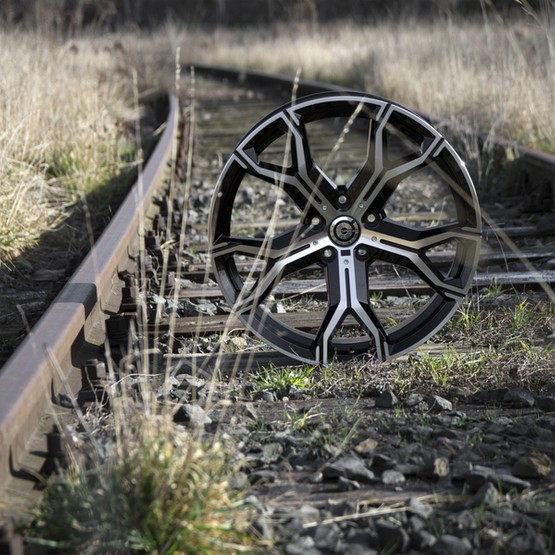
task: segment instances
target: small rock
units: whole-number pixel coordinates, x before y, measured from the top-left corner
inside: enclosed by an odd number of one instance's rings
[[[416,548],[422,552],[426,553],[430,553],[430,549],[433,547],[437,540],[435,536],[431,533],[424,529],[415,532],[411,534],[411,539],[412,543]]]
[[[239,409],[239,413],[242,415],[254,420],[258,420],[258,414],[252,402],[245,402],[240,405]]]
[[[417,393],[410,393],[404,401],[403,405],[408,408],[412,408],[417,406],[423,403],[423,396]]]
[[[372,456],[379,442],[371,438],[367,438],[355,446],[354,449],[357,454],[363,457],[368,458]]]
[[[524,437],[530,435],[531,431],[531,426],[525,422],[521,421],[517,421],[506,427],[506,432],[511,435],[516,436]]]
[[[425,529],[427,525],[426,519],[420,516],[412,514],[412,515],[408,516],[407,521],[407,529],[411,535],[416,532],[418,532]]]
[[[357,506],[352,501],[346,500],[340,501],[328,501],[327,509],[331,514],[331,515],[336,517],[354,514],[357,512]]]
[[[211,423],[213,421],[199,405],[183,404],[174,415],[174,422],[179,422],[186,423],[193,428],[197,428]]]
[[[535,399],[533,395],[530,391],[520,388],[514,388],[508,390],[503,397],[503,404],[508,405],[512,407],[519,408],[532,408],[535,404]]]
[[[361,485],[358,481],[349,479],[342,476],[338,478],[337,486],[339,491],[351,491],[361,489]]]
[[[241,471],[234,473],[230,480],[229,484],[232,489],[236,489],[241,490],[246,488],[249,484],[249,480],[247,474]]]
[[[172,399],[174,399],[178,402],[184,403],[190,400],[190,391],[187,389],[183,389],[175,388],[170,391],[170,395]],[[163,387],[158,393],[162,396],[164,394]]]
[[[267,391],[263,391],[262,396],[262,400],[268,402],[273,402],[277,401],[277,398],[274,392],[265,390]]]
[[[512,468],[512,474],[520,478],[530,478],[534,479],[541,478],[548,475],[551,470],[551,460],[548,455],[541,453],[532,453],[532,454],[520,457],[514,464]]]
[[[431,479],[435,479],[442,478],[448,476],[450,471],[450,467],[448,459],[444,457],[434,457],[424,462],[424,463],[420,469],[419,472],[420,477]]]
[[[325,551],[337,552],[337,548],[341,538],[341,530],[337,524],[319,524],[314,531],[313,537],[316,547],[317,547]]]
[[[521,491],[530,487],[530,483],[514,476],[503,473],[498,473],[490,468],[476,465],[463,476],[470,489],[476,491],[480,489],[485,482],[490,482],[495,486],[499,488],[504,492],[514,489]]]
[[[500,496],[497,488],[490,482],[485,482],[480,488],[471,499],[467,501],[466,506],[472,508],[482,506],[494,507],[498,505]]]
[[[408,504],[410,512],[419,516],[426,519],[432,514],[433,508],[428,504],[424,503],[417,498],[411,497]]]
[[[330,479],[342,477],[354,480],[358,480],[370,482],[375,480],[375,474],[367,468],[362,460],[357,456],[352,454],[343,457],[327,465],[323,470],[323,477],[326,479]]]
[[[384,408],[388,409],[398,405],[399,401],[393,392],[389,390],[385,390],[375,401],[375,407],[380,408]]]
[[[372,462],[372,467],[379,469],[385,469],[393,467],[395,464],[395,460],[391,457],[382,453],[378,453],[373,456]]]
[[[375,524],[379,543],[382,552],[400,552],[405,551],[408,546],[410,539],[408,534],[403,527],[386,520],[377,520]]]
[[[453,410],[453,406],[451,402],[444,398],[437,395],[430,395],[426,401],[431,412],[436,412],[449,411]]]
[[[438,555],[469,555],[472,551],[472,546],[470,542],[467,538],[459,538],[455,536],[447,534],[444,534],[439,537],[437,541],[432,548],[434,553]]]
[[[285,551],[286,555],[321,555],[321,551],[316,548],[315,543],[313,538],[309,536],[302,536],[285,546]]]
[[[475,393],[468,397],[468,403],[473,403],[491,405],[498,405],[502,403],[504,397],[508,390],[505,388],[498,388],[500,389],[488,390],[482,390]]]
[[[405,476],[402,473],[395,470],[385,470],[382,474],[381,478],[383,485],[398,485],[403,484],[406,480]]]
[[[262,451],[262,458],[263,462],[267,464],[275,462],[280,458],[283,453],[284,449],[283,445],[279,443],[268,443],[263,446]]]
[[[248,344],[247,338],[245,336],[241,335],[242,336],[233,336],[233,337],[229,339],[229,342],[232,347],[238,351],[243,351],[241,350],[247,349],[246,348]]]
[[[555,395],[547,395],[549,396],[544,396],[536,398],[537,405],[542,411],[547,412],[555,412]]]
[[[368,529],[364,530],[350,528],[345,535],[345,537],[339,544],[339,548],[335,553],[349,555],[378,555],[378,551],[372,548],[377,545],[377,539],[376,535],[371,533]]]
[[[264,517],[260,517],[254,521],[253,526],[260,536],[262,540],[267,541],[272,541],[274,537],[274,532],[272,524],[271,519]]]
[[[323,479],[323,473],[318,471],[311,475],[308,479],[309,482],[313,484],[317,484],[322,483]]]
[[[320,514],[319,509],[311,505],[306,504],[301,506],[301,508],[293,512],[292,516],[297,519],[306,522],[318,521],[320,518]]]
[[[541,555],[549,552],[546,547],[544,539],[533,530],[528,530],[527,532],[523,532],[513,536],[510,541],[511,553],[517,554],[530,555],[534,554]]]
[[[410,463],[397,463],[393,469],[401,473],[406,476],[420,476],[422,464]]]
[[[480,545],[482,548],[490,550],[498,543],[503,534],[498,531],[493,529],[485,528],[480,531],[478,536]]]
[[[202,378],[194,376],[189,375],[185,375],[183,379],[182,384],[186,384],[190,387],[197,390],[203,388],[206,384],[206,380]]]

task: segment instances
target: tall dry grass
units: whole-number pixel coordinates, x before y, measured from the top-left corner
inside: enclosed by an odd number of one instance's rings
[[[22,250],[34,244],[43,231],[55,225],[65,213],[64,207],[116,173],[122,164],[122,152],[129,148],[129,134],[125,129],[125,121],[136,116],[128,110],[132,80],[130,72],[121,71],[119,59],[108,48],[98,48],[91,39],[66,43],[53,40],[41,34],[0,30],[0,263],[18,256]]]
[[[171,26],[148,39],[149,48],[181,47],[185,61],[237,66],[293,74],[300,68],[302,77],[330,81],[385,96],[439,118],[545,150],[555,151],[555,118],[551,117],[555,96],[555,16],[546,4],[541,13],[523,9],[521,17],[504,20],[499,13],[489,10],[482,19],[462,20],[452,15],[430,21],[392,20],[374,25],[360,25],[350,22],[321,25],[314,24],[268,29],[213,30],[181,29]]]
[[[120,162],[122,132],[120,108],[133,96],[129,91],[132,68],[137,68],[143,88],[173,83],[175,50],[180,47],[183,63],[204,62],[295,74],[300,68],[302,77],[327,80],[382,95],[446,121],[521,142],[526,145],[555,152],[555,118],[551,117],[555,96],[555,18],[547,1],[541,13],[523,9],[521,18],[506,20],[490,9],[482,19],[462,21],[451,15],[428,22],[412,20],[389,21],[370,26],[347,22],[322,25],[315,23],[260,29],[195,29],[173,24],[150,34],[127,33],[113,37],[100,35],[64,42],[42,33],[0,31],[0,261],[10,260],[35,241],[59,216],[60,199],[71,203],[78,189],[86,188],[112,174]],[[57,198],[54,209],[50,201]]]
[[[89,554],[128,553],[211,555],[226,553],[255,552],[254,546],[260,543],[249,528],[254,509],[242,500],[242,491],[230,487],[229,483],[237,469],[236,452],[230,438],[223,437],[213,441],[202,439],[199,434],[174,425],[169,414],[147,416],[129,405],[122,407],[122,394],[118,392],[112,408],[115,415],[114,421],[106,422],[106,418],[88,439],[88,443],[56,477],[45,482],[42,500],[32,513],[33,521],[22,527],[29,549],[43,548],[53,552]]]

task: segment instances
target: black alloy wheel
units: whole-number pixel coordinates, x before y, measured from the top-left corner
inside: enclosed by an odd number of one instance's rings
[[[253,333],[281,352],[307,363],[327,363],[331,360],[371,354],[383,362],[413,350],[440,329],[459,306],[470,288],[479,256],[481,233],[480,211],[476,193],[465,165],[445,138],[419,115],[392,101],[359,93],[315,94],[284,106],[261,120],[237,145],[219,176],[211,207],[209,228],[212,260],[217,281],[232,310]],[[310,324],[286,312],[296,310],[295,301],[283,295],[299,284],[313,283],[312,291],[300,290],[297,296],[316,301]],[[391,282],[419,286],[419,295],[410,294],[398,302],[372,284],[390,278]]]

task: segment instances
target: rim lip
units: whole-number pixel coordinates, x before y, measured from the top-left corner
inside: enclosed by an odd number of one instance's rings
[[[215,257],[211,251],[216,238],[216,224],[227,176],[235,163],[241,165],[234,153],[241,151],[263,130],[282,117],[284,112],[293,115],[302,110],[325,103],[332,99],[351,108],[358,103],[368,104],[379,113],[391,106],[423,127],[434,136],[439,136],[459,170],[466,185],[464,193],[470,195],[467,204],[474,217],[472,232],[475,236],[472,259],[457,260],[455,255],[452,264],[460,266],[459,276],[463,284],[461,297],[448,301],[437,292],[431,295],[423,307],[397,325],[387,329],[387,338],[394,336],[394,341],[384,343],[383,360],[391,360],[412,351],[440,330],[460,305],[472,284],[480,254],[482,226],[480,208],[476,191],[466,165],[445,137],[416,112],[394,101],[375,95],[352,91],[338,92],[328,92],[312,94],[287,103],[269,113],[253,126],[237,144],[218,177],[210,208],[209,219],[209,240],[211,260],[217,282],[227,302],[233,307],[242,289],[238,282],[241,278],[231,255],[226,257]],[[314,341],[314,335],[283,323],[274,317],[264,304],[260,303],[247,314],[235,314],[253,334],[280,352],[303,362],[320,363],[319,347],[308,348],[298,343],[304,341]],[[338,360],[369,355],[368,348],[372,339],[368,334],[353,338],[332,338],[330,342],[334,348],[334,356]],[[414,342],[409,339],[416,334],[411,328],[415,320],[423,318],[427,314],[423,323],[427,326],[435,317],[438,321]],[[234,187],[233,201],[245,173]],[[318,116],[305,122],[324,120],[326,116]],[[330,222],[336,220],[336,215],[326,223],[329,229]],[[348,352],[340,350],[345,345]],[[356,247],[357,240],[349,248]]]

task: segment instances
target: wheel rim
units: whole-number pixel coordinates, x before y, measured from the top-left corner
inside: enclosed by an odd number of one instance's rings
[[[480,236],[480,211],[472,181],[462,161],[441,134],[413,112],[387,100],[357,93],[326,93],[305,98],[274,111],[255,126],[238,144],[218,178],[210,213],[210,239],[213,266],[218,283],[233,311],[254,334],[285,354],[306,362],[326,363],[333,359],[372,354],[379,360],[388,360],[414,349],[441,328],[462,301],[471,285],[479,254]],[[325,293],[311,330],[295,324],[293,320],[271,312],[269,306],[280,290],[293,282],[295,275],[318,271]],[[387,307],[378,311],[372,291],[373,274],[392,271],[403,280],[416,280],[428,293],[400,317],[397,308],[389,318]]]

